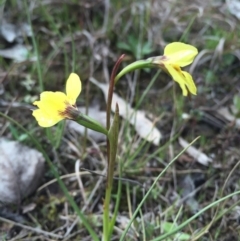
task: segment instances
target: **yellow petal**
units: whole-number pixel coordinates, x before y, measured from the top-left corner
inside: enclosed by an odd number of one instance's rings
[[[173,67],[174,66],[168,65],[166,64],[165,66],[171,76],[172,76],[173,80],[175,80],[180,86],[182,90],[183,95],[186,96],[187,96],[188,92],[186,87],[185,84],[185,78],[183,74],[181,73],[181,69],[179,68],[178,70]]]
[[[43,109],[42,110],[50,115],[59,115],[59,112],[63,112],[65,109],[68,101],[67,97],[64,93],[60,92],[56,92],[47,91],[43,92],[42,92],[40,96],[40,101],[35,101],[33,104],[39,107],[39,109]]]
[[[50,115],[48,114],[50,113],[43,111],[45,110],[39,109],[35,110],[34,110],[32,114],[36,119],[38,123],[41,127],[50,127],[54,125],[58,122],[62,120],[63,119],[65,119],[59,115],[54,115],[56,116]]]
[[[185,77],[185,84],[186,84],[188,89],[192,94],[196,95],[197,93],[197,89],[195,84],[192,78],[192,77],[188,72],[182,71],[182,73]]]
[[[73,105],[76,103],[76,100],[79,95],[81,91],[81,81],[78,75],[74,73],[71,73],[67,81],[66,86],[66,93],[70,104]]]
[[[32,104],[37,105],[39,109],[33,111],[33,115],[36,119],[37,120],[39,125],[43,127],[49,127],[54,125],[61,120],[64,119],[64,116],[60,115],[60,113],[65,111],[67,105],[68,105],[67,101],[68,101],[67,97],[64,93],[60,92],[54,92],[46,91],[40,94],[40,101],[36,101]]]
[[[186,44],[179,42],[174,42],[167,45],[164,50],[164,55],[166,58],[167,59],[163,62],[170,64],[172,63],[178,65],[182,67],[186,66],[192,63],[196,55],[198,54],[198,50],[194,46]]]

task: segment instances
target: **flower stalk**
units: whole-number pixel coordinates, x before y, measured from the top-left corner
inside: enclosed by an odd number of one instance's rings
[[[150,68],[155,67],[152,64],[152,63],[151,59],[147,59],[149,60],[139,60],[132,63],[128,65],[118,73],[118,74],[115,78],[115,85],[121,77],[128,73],[138,69]]]
[[[112,226],[115,224],[109,219],[110,210],[109,210],[111,198],[112,188],[113,185],[114,171],[116,159],[118,141],[119,127],[119,109],[117,103],[114,117],[113,122],[108,133],[109,149],[108,148],[109,156],[108,166],[107,177],[107,182],[105,194],[105,198],[103,208],[104,206],[103,219],[103,228],[104,226],[103,232],[104,240],[109,241],[113,230]],[[110,225],[111,222],[111,227]]]
[[[107,136],[108,134],[108,132],[106,128],[104,127],[98,122],[92,118],[82,113],[79,113],[79,114],[75,120],[74,118],[74,121],[83,126],[92,130],[102,133]]]
[[[115,65],[112,72],[109,86],[107,104],[107,109],[106,124],[108,132],[107,149],[108,166],[107,175],[107,182],[105,194],[103,214],[103,240],[106,241],[110,240],[111,235],[113,230],[113,227],[115,223],[115,219],[114,216],[110,222],[109,218],[110,214],[110,210],[109,210],[111,198],[113,179],[114,174],[114,170],[116,159],[118,139],[119,125],[119,109],[117,103],[116,104],[116,108],[113,121],[111,127],[110,124],[111,109],[112,101],[113,91],[115,83],[115,77],[118,69],[124,57],[124,55],[122,55],[118,60]]]

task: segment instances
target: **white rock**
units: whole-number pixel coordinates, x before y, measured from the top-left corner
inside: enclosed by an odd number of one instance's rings
[[[44,159],[42,153],[36,150],[23,145],[15,141],[10,141],[4,138],[0,138],[0,202],[5,204],[12,203],[20,203],[22,199],[30,194],[35,190],[41,179],[43,174],[44,168]]]

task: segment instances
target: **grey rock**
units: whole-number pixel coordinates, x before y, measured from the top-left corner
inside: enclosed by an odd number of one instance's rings
[[[15,141],[10,141],[4,138],[0,138],[0,202],[6,204],[12,203],[19,204],[23,198],[27,196],[33,192],[37,187],[43,175],[44,169],[44,159],[42,153],[36,150],[23,145]]]

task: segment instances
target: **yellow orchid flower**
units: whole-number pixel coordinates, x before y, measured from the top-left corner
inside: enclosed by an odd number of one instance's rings
[[[64,119],[73,119],[77,117],[79,113],[75,105],[77,97],[78,97],[81,91],[81,81],[78,75],[74,73],[71,73],[67,81],[66,86],[66,94],[62,92],[57,92],[45,91],[41,93],[40,97],[40,101],[35,101],[33,104],[37,106],[40,109],[33,110],[32,114],[36,119],[38,123],[41,127],[50,127],[54,125],[60,121]]]
[[[191,75],[187,72],[186,71],[182,71],[180,67],[184,67],[192,63],[195,57],[198,53],[198,50],[193,46],[179,42],[174,42],[167,45],[164,50],[164,54],[163,56],[151,58],[152,59],[152,63],[157,65],[172,76],[173,80],[175,80],[180,86],[182,90],[184,96],[187,96],[188,92],[188,91],[193,94],[196,95],[197,91],[197,89]]]

